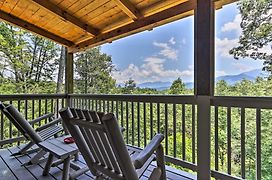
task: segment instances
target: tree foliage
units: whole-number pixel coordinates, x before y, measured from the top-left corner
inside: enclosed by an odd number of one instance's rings
[[[29,33],[23,30],[14,27],[5,23],[0,23],[0,52],[1,56],[0,69],[1,82],[7,82],[16,83],[16,93],[26,93],[31,92],[31,94],[34,89],[36,91],[37,86],[42,82],[52,82],[54,78],[54,74],[57,67],[59,46],[53,42]]]
[[[96,47],[98,48],[93,48],[77,54],[76,57],[75,61],[76,81],[76,91],[82,93],[109,93],[114,89],[115,85],[115,81],[110,75],[114,69],[114,67],[112,63],[111,57],[106,54],[101,52],[101,47]]]
[[[174,80],[169,90],[169,94],[181,94],[183,93],[185,89],[185,85],[182,81],[181,78],[177,78],[179,79]]]
[[[242,33],[239,39],[239,45],[230,50],[230,54],[232,54],[236,59],[248,57],[255,59],[264,60],[264,65],[263,70],[268,71],[272,73],[272,40],[272,0],[242,0],[238,2],[239,9],[242,19],[241,25]]]

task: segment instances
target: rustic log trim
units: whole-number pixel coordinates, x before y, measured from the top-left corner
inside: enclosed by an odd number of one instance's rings
[[[119,8],[131,18],[134,20],[136,20],[142,17],[142,16],[139,10],[135,7],[134,6],[130,1],[126,0],[113,0]]]

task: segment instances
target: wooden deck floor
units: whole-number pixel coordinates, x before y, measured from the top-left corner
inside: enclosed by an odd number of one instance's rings
[[[24,180],[30,180],[34,179],[43,180],[53,180],[62,178],[62,164],[57,167],[52,167],[48,176],[42,176],[43,169],[45,165],[45,162],[41,163],[37,165],[27,166],[20,166],[27,162],[35,154],[23,155],[25,156],[12,157],[9,155],[17,151],[21,148],[20,147],[14,147],[6,149],[0,149],[0,179],[7,180],[17,180],[15,179]],[[175,169],[171,167],[167,166],[167,179],[172,180],[188,180],[197,179],[194,175]],[[155,162],[149,166],[147,170],[141,178],[143,180],[148,179],[152,171],[155,166]],[[94,176],[89,172],[88,172],[76,178],[79,180],[88,179],[94,179]],[[84,159],[80,155],[79,161],[77,161],[78,165],[82,166],[82,167],[86,166]]]

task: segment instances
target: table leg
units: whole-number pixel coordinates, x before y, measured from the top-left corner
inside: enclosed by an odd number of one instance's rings
[[[68,156],[68,157],[64,159],[63,170],[63,175],[62,180],[68,180],[69,179],[69,175],[70,161],[70,156]]]
[[[53,155],[50,153],[46,163],[46,165],[43,172],[43,176],[49,175],[48,174],[50,170],[51,166],[51,165],[53,161]]]

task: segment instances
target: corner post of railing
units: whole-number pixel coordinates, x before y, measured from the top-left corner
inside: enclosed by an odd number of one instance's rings
[[[211,119],[210,121],[211,115],[210,96],[198,96],[197,99],[197,176],[199,180],[206,180],[210,179],[211,174],[210,167],[210,142],[211,138],[210,135],[211,123]]]
[[[215,9],[214,4],[214,0],[195,0],[196,4],[194,11],[194,76],[195,80],[194,89],[194,93],[196,97],[197,103],[197,180],[211,180],[211,174],[210,159],[211,157],[210,152],[211,137],[210,133],[211,121],[211,108],[210,101],[214,94],[214,49],[215,39],[214,30],[215,32],[214,17]]]

